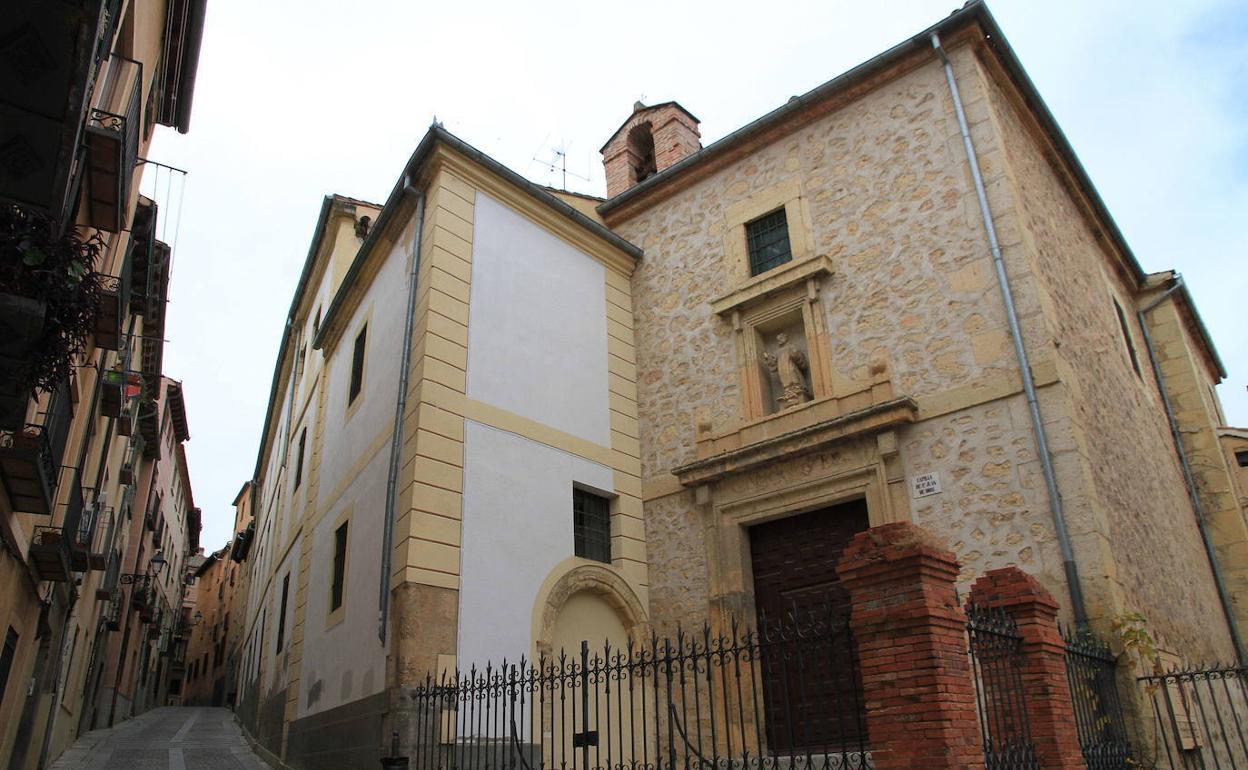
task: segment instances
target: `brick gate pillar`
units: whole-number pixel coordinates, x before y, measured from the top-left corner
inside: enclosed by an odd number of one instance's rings
[[[876,527],[858,534],[844,552],[837,570],[851,597],[851,625],[858,647],[870,745],[877,770],[941,769],[982,770],[985,766],[966,640],[966,619],[954,589],[960,566],[935,535],[906,521]]]
[[[972,587],[969,599],[979,606],[1004,609],[1017,624],[1022,641],[1021,676],[1030,731],[1039,764],[1046,770],[1083,770],[1085,766],[1078,739],[1074,710],[1065,665],[1065,645],[1056,620],[1058,605],[1050,593],[1033,577],[1013,566],[986,572]]]

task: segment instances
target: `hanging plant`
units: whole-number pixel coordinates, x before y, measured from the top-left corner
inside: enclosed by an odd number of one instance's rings
[[[99,234],[84,238],[73,228],[62,235],[48,217],[11,205],[0,205],[0,299],[4,299],[4,311],[10,314],[10,325],[19,327],[27,339],[11,341],[10,354],[17,353],[14,384],[23,392],[51,391],[67,378],[93,330],[95,317],[102,293],[102,277],[94,270],[106,245]]]

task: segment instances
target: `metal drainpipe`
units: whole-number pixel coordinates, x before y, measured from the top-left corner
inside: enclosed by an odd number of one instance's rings
[[[1068,531],[1063,507],[1036,393],[1035,386],[1008,278],[978,162],[951,62],[942,46],[938,34],[932,33],[930,40],[942,63],[954,106],[994,264],[997,279],[1005,307],[1039,455],[1048,493],[1050,510],[1058,540],[1072,603],[1072,612],[1076,625],[1081,628],[1087,625],[1086,608],[1076,562]]]
[[[382,567],[379,583],[379,604],[378,637],[384,645],[387,636],[388,614],[394,521],[397,498],[396,488],[403,442],[403,425],[406,406],[419,265],[423,230],[424,194],[413,185],[410,173],[404,181],[404,194],[416,194],[415,223],[412,246],[400,370],[388,471],[381,560]]]
[[[1144,341],[1173,440],[1176,452],[1182,468],[1185,484],[1214,580],[1220,603],[1226,619],[1239,664],[1245,665],[1246,658],[1243,643],[1238,630],[1228,592],[1208,527],[1206,516],[1170,398],[1167,392],[1164,378],[1146,318],[1146,314],[1154,310],[1184,286],[1182,277],[1176,274],[1170,287],[1150,304],[1137,312],[1137,319],[1142,330]]]

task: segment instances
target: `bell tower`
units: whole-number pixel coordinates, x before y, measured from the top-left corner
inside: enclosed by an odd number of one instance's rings
[[[632,114],[614,133],[601,150],[607,182],[607,194],[609,199],[701,150],[699,120],[673,100],[658,105],[647,106],[640,102],[635,103]]]

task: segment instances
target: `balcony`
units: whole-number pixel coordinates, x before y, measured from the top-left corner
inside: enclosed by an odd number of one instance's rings
[[[121,368],[105,371],[101,387],[100,414],[104,416],[117,418],[121,416],[124,408],[128,402],[141,396],[143,389],[143,380],[140,373]]]
[[[129,509],[133,502],[133,490],[128,488],[135,484],[138,470],[142,461],[145,441],[142,435],[132,435],[127,454],[119,471],[119,483],[128,487],[122,507],[125,516],[129,518]]]
[[[70,582],[73,577],[71,565],[70,544],[72,536],[59,527],[36,527],[29,548],[29,559],[35,572],[41,580],[57,582]]]
[[[89,567],[89,554],[90,544],[95,534],[96,514],[93,506],[85,506],[81,486],[76,472],[69,485],[67,496],[63,530],[68,539],[68,543],[71,569],[76,572],[86,572]]]
[[[155,619],[156,615],[154,591],[148,582],[136,584],[131,594],[131,605],[139,615],[141,622],[150,623]]]
[[[150,288],[154,246],[156,241],[156,225],[159,211],[156,203],[141,195],[138,200],[132,222],[128,252],[132,281],[129,312],[136,314],[146,314]]]
[[[81,0],[72,3],[46,0],[9,0],[0,19],[0,131],[0,198],[38,211],[52,218],[62,230],[69,225],[77,191],[77,180],[80,157],[79,134],[86,116],[88,99],[105,46],[110,44],[119,18],[121,0]]]
[[[254,522],[248,525],[247,528],[237,533],[234,540],[231,550],[230,555],[231,560],[237,563],[242,563],[247,559],[255,532],[255,527]]]
[[[12,429],[21,427],[25,420],[30,394],[29,390],[21,383],[20,372],[39,343],[45,326],[46,304],[37,299],[0,292],[0,427]]]
[[[132,279],[132,261],[131,250],[127,250],[123,257],[122,265],[117,276],[106,276],[103,281],[103,288],[95,320],[95,342],[98,347],[116,351],[120,349],[123,338],[123,325],[126,315],[129,310]]]
[[[120,589],[114,589],[108,597],[109,603],[105,611],[105,625],[111,631],[116,631],[120,630],[123,616],[123,610],[124,600]]]
[[[79,542],[85,546],[86,558],[86,569],[94,571],[104,571],[108,566],[110,544],[113,538],[114,518],[113,508],[103,505],[102,500],[98,499],[87,508],[79,527]],[[90,519],[90,527],[86,526]]]
[[[172,32],[164,36],[157,81],[161,84],[155,119],[163,125],[174,127],[181,133],[188,133],[190,114],[204,23],[207,0],[170,0],[167,6],[165,28]]]
[[[108,552],[107,561],[104,569],[105,573],[103,580],[98,584],[95,593],[96,600],[111,600],[118,595],[118,581],[120,566],[120,562],[117,552]]]
[[[50,397],[47,412],[42,413],[42,423],[27,425],[16,431],[0,431],[0,481],[14,510],[32,514],[49,515],[53,510],[60,466],[64,451],[73,414],[68,382]]]
[[[109,232],[121,232],[126,224],[135,166],[137,162],[141,111],[142,64],[114,54],[109,57],[104,82],[99,85],[85,124],[84,141],[87,151],[85,179],[86,183],[86,218],[89,225]]]

